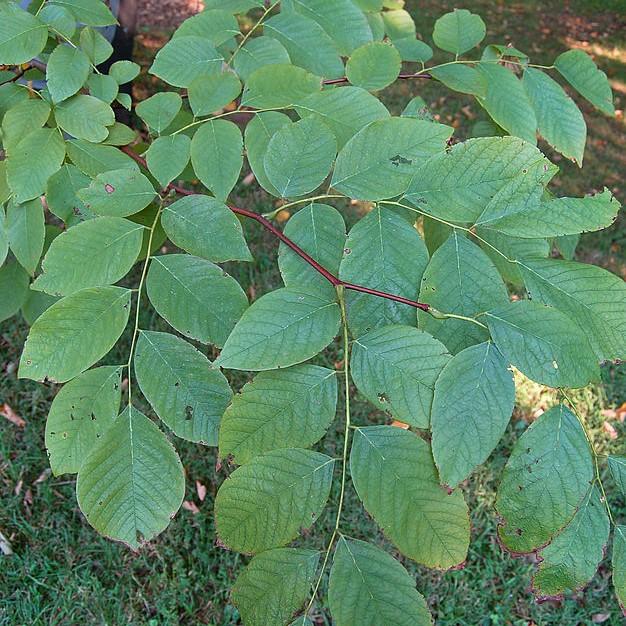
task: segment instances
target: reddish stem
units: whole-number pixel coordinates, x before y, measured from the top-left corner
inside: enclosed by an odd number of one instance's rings
[[[247,217],[256,221],[286,245],[335,287],[341,285],[345,289],[359,292],[387,299],[426,311],[430,311],[430,305],[392,294],[341,280],[321,265],[263,216],[250,210],[228,205],[233,213]],[[147,166],[145,159],[136,153],[128,146],[123,146],[119,148],[143,167]],[[196,193],[170,183],[164,191],[172,190],[184,196],[194,195]]]

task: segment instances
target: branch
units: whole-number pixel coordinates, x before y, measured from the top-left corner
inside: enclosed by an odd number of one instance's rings
[[[335,287],[341,286],[345,289],[379,297],[410,306],[427,312],[431,310],[430,305],[416,301],[397,295],[377,290],[342,280],[321,265],[281,231],[274,226],[270,221],[261,215],[252,211],[227,204],[229,209],[236,214],[244,216],[254,220],[260,224],[286,245]],[[119,148],[143,167],[147,167],[146,160],[135,152],[128,146],[123,146]],[[195,195],[193,192],[170,183],[164,191],[167,192],[171,190],[182,195]]]

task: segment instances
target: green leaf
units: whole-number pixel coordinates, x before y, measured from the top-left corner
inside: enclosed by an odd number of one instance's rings
[[[48,179],[46,190],[46,199],[49,210],[66,224],[70,226],[91,214],[76,194],[78,190],[87,187],[92,180],[80,171],[74,164],[64,164],[59,170]]]
[[[66,8],[46,3],[41,8],[38,13],[38,18],[69,39],[73,37],[76,31],[76,21],[74,17]]]
[[[495,266],[484,252],[467,238],[454,230],[444,243],[437,248],[424,272],[418,299],[441,311],[471,317],[497,306],[509,303],[508,292]],[[450,319],[440,320],[427,313],[418,311],[418,325],[446,345],[450,352],[454,354],[467,347],[487,340],[489,336],[487,331],[465,320]]]
[[[65,144],[58,130],[49,128],[42,128],[29,133],[14,146],[8,155],[6,170],[8,184],[15,196],[17,202],[22,203],[36,198],[44,193],[48,179],[53,174],[61,168],[65,155]]]
[[[553,387],[582,387],[594,380],[599,380],[599,371],[598,362],[584,333],[573,320],[557,309],[526,300],[511,303],[485,313],[483,319],[487,324],[494,341],[507,360],[534,381]]]
[[[143,331],[139,335],[134,360],[135,375],[142,392],[157,414],[176,435],[187,440],[217,446],[219,421],[232,397],[232,392],[223,374],[217,369],[213,369],[209,360],[186,341],[168,333]]]
[[[4,321],[17,313],[25,302],[29,294],[29,275],[16,261],[11,261],[0,266],[0,322]]]
[[[264,170],[270,182],[282,197],[295,197],[304,195],[313,191],[321,184],[328,175],[336,155],[336,140],[331,130],[319,119],[310,117],[280,128],[270,139],[264,158]]]
[[[40,292],[29,290],[27,297],[21,308],[21,312],[27,324],[31,326],[40,315],[57,301],[59,298]]]
[[[100,217],[77,224],[64,232],[54,240],[42,263],[43,273],[33,282],[33,288],[56,296],[69,295],[84,288],[111,285],[125,276],[135,263],[141,250],[143,230],[142,226],[118,217]]]
[[[483,61],[477,65],[477,70],[485,79],[487,87],[486,96],[476,98],[493,120],[512,135],[522,138],[534,145],[536,141],[537,121],[533,107],[522,83],[512,71],[495,62]]]
[[[100,0],[49,0],[49,3],[67,8],[75,17],[80,22],[92,26],[107,26],[116,24],[117,22],[115,18],[105,3]]]
[[[246,626],[284,626],[296,611],[300,609],[306,600],[315,576],[320,555],[319,551],[289,548],[279,548],[264,552],[254,557],[238,577],[232,589],[233,603],[238,609]]]
[[[178,87],[189,87],[194,80],[199,77],[220,72],[223,61],[223,57],[215,49],[209,40],[203,37],[195,36],[180,36],[174,38],[159,50],[152,65],[149,70],[150,73],[160,78],[171,85]]]
[[[118,414],[121,396],[121,368],[117,366],[103,366],[84,372],[63,386],[52,402],[46,423],[45,439],[50,465],[55,476],[67,473],[77,473],[93,446],[112,425]]]
[[[156,196],[154,188],[148,179],[138,171],[125,168],[99,173],[91,183],[88,188],[82,189],[77,192],[78,197],[84,202],[86,207],[97,214],[119,217],[124,217],[137,213],[149,205]]]
[[[587,129],[586,124],[581,112],[572,99],[568,96],[560,85],[545,73],[540,70],[529,67],[524,70],[523,85],[533,107],[537,120],[539,132],[554,148],[565,156],[573,159],[582,167]]]
[[[574,593],[581,590],[593,577],[604,554],[609,537],[610,523],[598,489],[592,486],[569,523],[550,543],[538,553],[539,567],[533,578],[532,585],[533,591],[538,598],[553,598],[561,596],[567,591]]]
[[[382,15],[384,23],[385,32],[392,41],[416,36],[416,26],[414,20],[406,10],[400,8],[383,12]]]
[[[210,196],[198,194],[185,197],[164,208],[162,219],[163,228],[173,243],[190,253],[215,262],[222,262],[230,260],[239,260],[248,261],[252,259],[243,235],[241,224],[234,213],[223,204]]]
[[[520,196],[513,201],[509,198],[505,201],[494,199],[494,210],[488,216],[490,205],[479,218],[477,225],[496,230],[508,235],[526,238],[553,237],[600,230],[609,226],[615,221],[621,205],[607,188],[601,193],[583,198],[559,198],[540,201],[543,191],[540,184],[536,185],[535,200],[522,187]]]
[[[98,31],[92,28],[86,27],[81,30],[80,35],[80,46],[95,66],[105,62],[113,53],[113,48],[110,42]]]
[[[205,9],[221,8],[234,14],[244,13],[248,12],[251,8],[263,6],[263,0],[205,0],[204,5]]]
[[[10,202],[7,209],[5,226],[10,247],[17,260],[29,274],[34,275],[43,251],[45,235],[45,221],[43,205],[38,197],[24,204],[20,205]]]
[[[364,200],[380,200],[399,195],[405,191],[413,175],[422,161],[436,153],[443,151],[452,132],[450,127],[422,120],[394,117],[389,119],[375,121],[363,128],[349,140],[339,153],[331,183],[333,188],[353,198]]]
[[[196,340],[221,347],[248,305],[247,297],[237,282],[220,268],[209,261],[183,254],[175,255],[169,254],[153,257],[148,274],[146,286],[150,301],[160,315],[181,333]]]
[[[389,426],[374,426],[355,429],[350,460],[350,470],[355,488],[366,509],[382,528],[385,534],[404,555],[430,568],[447,569],[463,563],[467,553],[470,532],[468,510],[462,495],[459,491],[450,493],[440,486],[428,444],[413,432]]]
[[[188,92],[190,106],[195,116],[197,117],[211,114],[221,109],[238,97],[241,91],[241,83],[236,75],[232,72],[223,72],[225,73],[202,76],[194,80],[190,85]]]
[[[390,118],[389,112],[379,99],[360,87],[347,86],[339,89],[326,90],[319,93],[315,93],[300,101],[296,107],[297,112],[302,118],[312,116],[321,120],[334,132],[340,149],[359,131],[373,121]]]
[[[7,257],[9,250],[9,242],[8,235],[6,227],[5,219],[5,213],[4,208],[0,205],[0,267],[3,265]]]
[[[480,16],[465,9],[456,9],[439,18],[435,23],[433,34],[435,45],[443,50],[459,55],[463,54],[480,43],[486,35],[486,25]]]
[[[346,74],[348,79],[352,84],[371,91],[380,90],[394,82],[398,76],[401,68],[401,58],[399,53],[392,45],[381,42],[371,42],[356,49],[350,57],[346,66]]]
[[[126,125],[116,121],[109,129],[109,133],[104,143],[108,145],[119,146],[126,146],[134,141],[137,137],[137,132]]]
[[[590,56],[582,50],[574,49],[561,54],[556,59],[554,65],[557,70],[579,94],[604,113],[611,116],[616,115],[613,103],[613,96],[609,82],[605,73],[598,68]]]
[[[72,162],[77,166],[79,170],[91,177],[95,177],[99,174],[119,169],[129,169],[137,171],[140,170],[133,159],[115,147],[95,144],[82,140],[73,140],[67,142],[67,153]]]
[[[292,63],[316,75],[331,79],[343,76],[344,68],[342,60],[333,41],[316,21],[299,13],[291,12],[281,12],[264,23],[264,32],[279,41],[287,51]]]
[[[361,393],[378,408],[391,414],[395,419],[419,428],[428,428],[435,383],[442,370],[450,358],[444,345],[426,333],[411,326],[392,325],[379,328],[355,340],[353,344],[351,362],[351,372],[354,382]]]
[[[131,82],[133,80],[139,75],[141,69],[139,65],[129,60],[121,60],[113,63],[109,70],[109,75],[120,85]]]
[[[616,525],[613,538],[612,567],[612,571],[613,583],[618,600],[623,614],[626,614],[626,526]]]
[[[445,65],[438,68],[434,68],[428,72],[437,80],[441,82],[449,88],[459,92],[477,96],[483,99],[487,94],[487,82],[484,76],[477,70],[467,65],[457,64],[452,65]]]
[[[589,488],[594,476],[594,471],[589,445],[582,427],[576,417],[563,405],[558,405],[543,414],[531,424],[517,442],[502,475],[502,481],[498,490],[496,507],[503,520],[498,528],[498,535],[505,548],[516,553],[528,553],[547,544],[572,519]]]
[[[365,542],[341,537],[338,541],[330,574],[328,600],[331,613],[337,626],[362,626],[366,624],[392,624],[396,626],[431,626],[433,623],[424,598],[415,588],[414,580],[400,563],[381,549]]]
[[[562,257],[567,260],[573,260],[575,255],[576,249],[580,241],[581,234],[574,235],[566,235],[554,238],[554,244]]]
[[[41,99],[28,99],[28,100],[20,102],[10,108],[2,119],[2,143],[6,151],[10,154],[14,146],[28,134],[44,126],[49,119],[51,108],[49,104]]]
[[[622,495],[626,494],[626,457],[610,455],[607,460],[609,469],[612,477]]]
[[[338,274],[346,239],[346,227],[342,216],[336,209],[327,205],[312,203],[291,216],[284,229],[284,234],[315,260],[323,267],[335,275]],[[285,286],[323,295],[331,301],[335,296],[335,288],[320,274],[286,245],[281,242],[278,254],[278,264]]]
[[[433,52],[432,48],[422,41],[412,36],[393,40],[393,44],[399,53],[403,61],[424,63],[431,59],[433,55]]]
[[[242,80],[247,81],[250,75],[255,71],[264,66],[269,65],[290,64],[290,59],[289,54],[283,45],[277,40],[264,35],[262,36],[249,39],[234,58],[234,69]]]
[[[110,538],[123,542],[136,549],[164,530],[181,505],[184,496],[185,480],[182,464],[173,446],[155,424],[135,408],[129,406],[114,422],[92,449],[79,471],[76,487],[78,503],[88,522],[100,533]]]
[[[403,198],[426,213],[448,220],[464,223],[472,223],[483,211],[495,194],[511,181],[522,174],[522,170],[542,166],[550,168],[551,164],[536,147],[516,137],[483,137],[469,140],[454,146],[448,151],[433,156],[417,169]]]
[[[342,56],[348,56],[358,47],[372,40],[372,33],[364,13],[350,0],[334,0],[330,3],[326,0],[290,0],[295,11],[316,21],[332,39]]]
[[[322,351],[336,336],[340,326],[340,315],[338,303],[316,295],[283,288],[266,294],[253,303],[244,313],[227,340],[216,364],[223,368],[259,371],[285,367],[305,361]]]
[[[626,287],[622,279],[603,269],[592,265],[552,259],[529,259],[520,261],[518,265],[530,297],[545,304],[555,307],[575,321],[585,334],[598,360],[611,360],[626,358]]]
[[[32,326],[20,360],[19,377],[40,380],[46,378],[52,381],[63,382],[69,380],[88,368],[110,351],[126,326],[129,316],[131,291],[127,289],[109,286],[84,289],[60,300],[43,313]]]
[[[115,121],[115,116],[110,106],[104,102],[92,96],[80,94],[65,100],[56,106],[54,111],[57,124],[70,135],[76,138],[96,143],[103,141],[108,135],[109,131],[107,127],[112,126]]]
[[[111,104],[119,94],[119,86],[115,79],[110,76],[103,74],[91,74],[87,82],[87,86],[89,90],[89,94],[107,104]],[[107,128],[109,132],[108,138],[112,129],[114,128],[115,123]]]
[[[46,70],[47,86],[52,97],[53,102],[58,103],[77,93],[87,80],[91,68],[89,59],[82,50],[66,45],[60,45],[55,48],[50,56]]]
[[[15,2],[3,2],[0,6],[0,64],[15,65],[25,63],[38,56],[43,50],[46,44],[48,36],[47,25],[39,19],[21,8]]]
[[[423,98],[419,96],[414,96],[407,104],[402,113],[402,117],[409,117],[431,121],[435,120],[427,104]]]
[[[302,101],[305,97],[313,93],[322,91],[322,79],[318,76],[312,74],[301,68],[288,64],[273,64],[260,67],[250,74],[246,82],[242,98],[241,105],[256,108],[287,108]]]
[[[154,95],[138,104],[136,108],[137,115],[154,131],[158,134],[162,133],[172,122],[182,107],[182,99],[179,94],[172,92],[162,92]]]
[[[212,191],[217,198],[222,200],[226,199],[236,184],[243,165],[243,139],[238,126],[229,120],[210,120],[201,125],[194,135],[191,144],[191,160],[195,173],[205,186]]]
[[[515,398],[515,386],[506,362],[493,343],[487,342],[466,348],[450,360],[435,383],[431,417],[432,429],[432,444],[434,459],[438,469],[441,482],[453,488],[469,476],[476,467],[485,462],[502,437],[512,414]]]
[[[351,229],[345,245],[344,257],[341,263],[339,275],[342,280],[362,283],[371,288],[393,293],[413,300],[417,299],[420,281],[428,260],[428,254],[424,243],[414,227],[401,217],[389,210],[378,207],[372,210]],[[407,305],[359,292],[346,293],[349,324],[354,335],[359,336],[375,328],[389,324],[401,324],[416,325],[415,311]]]
[[[285,114],[278,112],[271,111],[262,113],[256,114],[246,126],[245,133],[245,145],[247,158],[251,168],[259,184],[272,195],[279,196],[280,194],[270,182],[265,171],[264,162],[264,158],[270,141],[272,137],[278,130],[287,125],[291,124],[290,118]]]
[[[337,400],[337,384],[335,372],[321,367],[306,364],[284,369],[260,373],[237,394],[223,416],[219,436],[220,457],[232,455],[237,464],[248,463],[258,455],[272,450],[289,447],[309,447],[323,437],[335,416]]]
[[[331,486],[334,460],[326,455],[303,449],[293,448],[272,451],[257,457],[247,464],[235,470],[220,488],[215,500],[215,519],[218,538],[225,545],[240,552],[255,553],[287,544],[303,529],[311,527],[325,506]]]
[[[168,184],[181,175],[190,160],[191,139],[183,134],[173,135],[159,137],[151,144],[145,155],[149,171],[157,180],[162,188],[166,188]]]
[[[237,20],[229,11],[209,9],[205,10],[186,19],[174,32],[173,37],[176,38],[192,36],[206,39],[216,47],[224,43],[233,37],[241,34],[239,28]]]

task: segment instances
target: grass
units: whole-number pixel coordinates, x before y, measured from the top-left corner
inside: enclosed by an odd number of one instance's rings
[[[28,329],[22,319],[13,319],[0,326],[0,351],[3,375],[0,381],[0,404],[5,401],[28,422],[23,430],[0,418],[0,531],[11,541],[15,555],[0,558],[0,625],[31,624],[236,625],[239,614],[229,601],[229,590],[246,558],[215,546],[212,506],[214,496],[228,469],[216,470],[216,451],[176,440],[187,474],[187,500],[195,502],[200,513],[181,510],[165,533],[137,554],[98,536],[86,523],[77,508],[72,477],[49,477],[43,435],[45,417],[56,387],[16,379],[15,367]],[[611,591],[608,559],[604,560],[596,577],[585,591],[560,603],[536,604],[528,589],[534,565],[525,559],[512,559],[495,542],[494,496],[502,469],[517,437],[537,414],[557,402],[556,393],[521,378],[517,380],[517,410],[505,437],[488,462],[463,487],[472,512],[472,542],[465,570],[440,574],[415,565],[400,557],[427,598],[438,625],[452,626],[619,624],[623,622]],[[626,92],[626,43],[618,25],[626,3],[616,0],[609,3],[573,1],[566,11],[561,2],[471,0],[463,6],[484,15],[491,41],[508,41],[532,53],[535,63],[552,62],[558,53],[586,38],[617,90],[617,109],[623,109]],[[610,121],[584,106],[591,137],[582,172],[563,160],[558,193],[579,195],[606,185],[624,200],[623,173],[626,169],[623,116]],[[626,367],[614,366],[603,368],[604,383],[574,393],[574,398],[601,452],[625,452],[620,446],[625,428],[619,421],[609,419],[619,435],[613,440],[605,429],[602,411],[626,400]],[[470,98],[453,96],[432,83],[404,83],[385,92],[386,101],[396,114],[412,95],[422,95],[444,123],[452,123],[462,139],[481,113]],[[276,244],[254,224],[245,224],[255,263],[227,267],[250,293],[261,294],[280,285],[275,262]],[[624,267],[624,217],[606,233],[584,236],[576,256],[626,275]],[[392,552],[348,485],[344,529],[348,534],[383,545]],[[423,0],[410,6],[422,35],[427,39],[436,17],[454,5],[450,2]],[[305,545],[322,548],[332,527],[338,494],[335,485],[330,504],[314,528],[302,540]],[[263,211],[272,210],[271,200],[251,187],[240,186],[236,191],[236,203]],[[352,406],[355,424],[379,423],[386,418],[357,396]],[[335,456],[342,434],[339,420],[320,447]],[[146,306],[142,308],[141,326],[168,330]],[[124,335],[108,359],[121,363],[128,350],[129,334]],[[611,488],[609,496],[619,517],[626,514],[626,501]],[[322,359],[330,367],[342,357],[339,345],[334,345]],[[316,625],[330,624],[326,606],[316,605]],[[196,480],[208,488],[206,499],[201,502],[195,490]],[[231,381],[238,388],[244,381],[240,375]],[[138,51],[143,55],[155,53],[145,46]],[[354,207],[347,217],[353,222],[357,213]]]

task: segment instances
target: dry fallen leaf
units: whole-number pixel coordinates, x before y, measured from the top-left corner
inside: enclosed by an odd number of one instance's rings
[[[618,435],[616,429],[607,421],[606,420],[603,424],[603,428],[606,433],[607,433],[612,440],[616,439]]]
[[[196,488],[198,496],[201,502],[205,500],[207,490],[206,488],[201,482],[196,480]]]
[[[26,424],[25,420],[21,417],[13,410],[9,404],[4,403],[0,409],[0,413],[7,419],[16,426],[20,428],[24,428]]]
[[[391,424],[392,427],[396,427],[406,430],[408,430],[410,425],[397,420],[393,420]]]
[[[194,502],[190,501],[184,501],[182,505],[183,508],[189,511],[194,515],[199,513],[200,511],[196,504]]]

